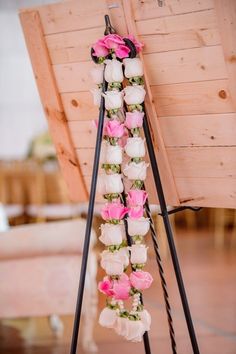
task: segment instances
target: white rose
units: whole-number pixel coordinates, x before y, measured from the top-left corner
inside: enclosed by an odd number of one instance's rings
[[[130,236],[138,236],[136,235],[142,236],[146,235],[149,230],[150,224],[149,219],[144,217],[142,217],[138,219],[133,219],[129,218],[127,219],[128,225],[128,232]]]
[[[144,181],[146,178],[146,171],[149,164],[144,162],[145,161],[142,161],[138,163],[134,162],[132,162],[128,164],[124,167],[123,172],[126,177],[131,180],[139,180]]]
[[[141,244],[134,244],[130,247],[131,253],[131,263],[134,264],[142,264],[146,263],[147,259],[147,249],[148,249],[145,245]]]
[[[140,104],[143,103],[146,92],[142,85],[136,85],[134,86],[129,86],[125,87],[123,91],[124,91],[125,94],[124,99],[127,104],[130,105]]]
[[[109,328],[115,328],[117,319],[118,318],[117,315],[116,310],[113,310],[107,307],[105,307],[101,312],[99,318],[99,324],[104,327]]]
[[[105,174],[103,174],[99,176],[98,183],[98,191],[102,194],[121,193],[123,192],[123,185],[122,178],[121,174],[113,174],[109,175]]]
[[[125,77],[128,78],[140,76],[143,76],[143,66],[142,61],[138,58],[125,58],[123,61],[123,62],[125,66]]]
[[[125,151],[128,156],[132,158],[137,157],[139,157],[140,158],[145,156],[145,140],[140,137],[131,137],[133,138],[128,138],[127,141],[125,148]]]
[[[121,256],[116,252],[109,252],[108,250],[104,250],[101,254],[101,266],[105,271],[107,274],[108,275],[120,275],[124,272],[123,256]]]
[[[106,65],[105,68],[105,80],[109,83],[118,82],[122,82],[124,78],[123,75],[122,64],[123,63],[115,59],[110,60],[108,59],[104,61]]]
[[[95,88],[89,91],[93,94],[93,102],[95,106],[100,106],[102,91],[102,89]]]
[[[127,331],[125,337],[126,339],[131,341],[134,342],[138,342],[142,341],[143,334],[145,333],[145,329],[141,320],[129,320],[127,324],[126,331]]]
[[[90,72],[90,74],[94,83],[98,85],[102,84],[103,82],[103,77],[104,65],[100,64],[102,65],[97,65],[97,66],[92,68]]]
[[[141,320],[145,329],[145,331],[149,331],[151,326],[151,316],[148,311],[144,309],[140,312],[138,312],[138,313],[141,318]]]
[[[122,260],[124,268],[128,267],[129,263],[129,252],[128,247],[122,247],[121,249],[116,252],[117,256]]]
[[[118,335],[124,336],[127,334],[128,320],[129,322],[128,318],[124,317],[122,317],[118,316],[117,319],[116,323],[115,330]]]
[[[114,146],[109,144],[106,146],[105,157],[105,162],[103,163],[112,164],[121,164],[122,162],[122,150],[121,146],[117,145]]]
[[[121,224],[115,225],[108,223],[106,223],[101,225],[101,235],[99,238],[100,241],[107,246],[113,245],[117,245],[121,244],[124,236],[125,231],[124,224]]]
[[[106,91],[103,95],[105,99],[105,108],[108,110],[114,109],[118,109],[122,107],[123,103],[123,96],[122,92],[116,91]]]

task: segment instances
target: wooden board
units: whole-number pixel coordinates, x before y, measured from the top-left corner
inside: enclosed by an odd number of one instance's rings
[[[93,120],[97,119],[98,110],[93,104],[90,90],[94,87],[88,72],[93,65],[90,59],[90,46],[104,31],[104,14],[109,13],[113,25],[121,36],[132,32],[146,45],[141,56],[145,69],[145,85],[147,93],[147,110],[150,121],[153,141],[168,204],[236,208],[236,59],[236,2],[232,0],[165,0],[165,6],[159,8],[157,0],[119,0],[115,2],[110,0],[75,1],[73,0],[20,11],[20,16],[40,95],[49,123],[49,127],[56,147],[62,170],[74,200],[83,201],[88,198],[96,135]],[[153,186],[150,191],[152,203],[158,202]],[[148,186],[152,186],[152,181],[149,176]]]

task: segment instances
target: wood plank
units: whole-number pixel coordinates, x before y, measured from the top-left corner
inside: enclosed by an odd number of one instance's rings
[[[90,120],[86,120],[88,121],[71,121],[68,123],[73,143],[73,144],[76,149],[79,148],[95,148],[97,130],[94,122]],[[92,167],[91,170],[92,172]]]
[[[235,83],[236,77],[236,40],[235,42],[236,34],[236,4],[235,0],[215,0],[215,5],[218,22],[219,27],[222,40],[222,45],[226,64],[229,78],[229,84],[230,92],[232,99],[234,103],[235,111],[236,109],[236,87]]]
[[[187,13],[204,10],[211,9],[215,6],[214,5],[213,0],[198,0],[200,1],[192,0],[165,0],[165,5],[161,7],[158,6],[158,2],[155,0],[147,0],[143,1],[137,0],[132,0],[133,10],[135,20],[140,20],[145,19],[156,18],[174,15]]]
[[[186,116],[178,117],[180,116],[165,117],[161,117],[161,127],[166,147],[209,146],[236,146],[236,113],[230,113],[228,114],[204,115]]]
[[[161,132],[160,123],[155,109],[154,102],[150,86],[149,75],[148,77],[146,63],[143,56],[142,51],[139,55],[142,61],[144,70],[144,78],[146,93],[145,100],[145,104],[146,112],[149,124],[150,130],[158,164],[163,185],[163,189],[165,194],[171,195],[171,198],[167,201],[172,205],[179,205],[179,198],[176,189],[175,183],[165,147],[163,139]],[[128,32],[133,35],[137,37],[137,32],[132,11],[131,2],[123,0],[124,12],[128,28]]]
[[[190,147],[182,148],[168,148],[167,150],[173,173],[176,178],[182,177],[187,178],[191,177],[198,178],[232,178],[236,178],[236,146],[232,147],[197,147],[188,148]]]
[[[87,191],[85,186],[76,155],[74,151],[68,128],[67,122],[60,97],[58,93],[47,50],[42,30],[39,14],[37,11],[20,12],[20,18],[24,33],[26,42],[30,55],[34,73],[42,103],[47,117],[50,131],[56,150],[62,172],[69,188],[70,196],[72,200],[81,201],[86,201],[88,197]]]
[[[77,92],[73,93],[65,93],[61,95],[61,97],[63,104],[64,108],[68,121],[79,120],[90,120],[97,119],[98,117],[98,107],[94,106],[91,92]]]
[[[182,205],[195,206],[225,208],[236,208],[236,178],[213,178],[215,179],[207,178],[176,178],[176,184]]]
[[[144,58],[147,69],[147,74],[150,79],[150,84],[155,85],[187,82],[211,80],[218,79],[224,79],[228,77],[227,71],[221,46],[216,46],[212,47],[205,47],[168,52],[149,54],[145,54]]]
[[[83,61],[91,61],[91,54],[90,56],[91,49],[91,45],[96,42],[97,39],[103,36],[104,28],[104,24],[103,26],[95,28],[77,31],[68,32],[64,32],[45,36],[46,41],[51,59],[53,64],[58,64],[74,62]]]
[[[60,2],[36,8],[39,10],[45,35],[49,34],[87,29],[102,26],[104,27],[104,15],[108,13],[110,16],[112,24],[121,35],[126,33],[126,27],[122,11],[121,0],[112,1],[110,0],[100,0],[78,1],[70,1]]]
[[[145,44],[144,49],[144,53],[149,53],[175,50],[198,47],[209,46],[220,44],[221,42],[215,11],[214,9],[209,10],[191,13],[175,16],[170,16],[163,18],[158,18],[147,20],[137,21],[137,30],[140,40]]]
[[[216,80],[212,81],[186,83],[152,86],[152,91],[154,99],[154,103],[159,116],[181,116],[195,114],[203,114],[220,113],[235,112],[234,104],[228,88],[228,80]]]

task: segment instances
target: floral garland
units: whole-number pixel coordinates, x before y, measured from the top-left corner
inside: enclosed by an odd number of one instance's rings
[[[143,334],[150,329],[151,321],[151,316],[142,303],[142,291],[150,287],[153,280],[151,274],[143,270],[147,259],[147,248],[143,242],[144,237],[149,230],[149,219],[144,216],[144,205],[148,195],[142,188],[145,179],[148,165],[143,159],[145,155],[145,141],[141,136],[141,130],[144,116],[143,109],[143,104],[146,92],[143,86],[143,69],[141,60],[134,55],[142,50],[142,45],[132,36],[123,38],[116,34],[109,34],[98,40],[92,47],[92,55],[95,62],[99,64],[91,72],[92,79],[98,87],[92,90],[95,105],[100,105],[101,95],[105,98],[106,115],[104,122],[103,140],[100,160],[104,173],[99,181],[99,188],[107,202],[102,209],[101,215],[105,223],[101,225],[101,234],[99,238],[106,248],[101,255],[101,266],[105,271],[107,275],[99,282],[98,289],[107,296],[107,304],[100,314],[99,322],[102,326],[115,329],[116,333],[129,340],[137,342],[142,340]],[[130,181],[131,187],[126,196],[126,202],[122,198],[124,187],[123,181],[125,177]],[[125,222],[127,223],[128,233],[132,240],[132,245],[128,248],[126,239]],[[103,95],[101,87],[103,80],[103,73],[108,87],[107,91]],[[124,306],[127,299],[131,299],[131,310]],[[124,78],[130,85],[123,88]],[[131,273],[127,275],[129,263],[131,263]],[[123,161],[124,155],[128,162]]]

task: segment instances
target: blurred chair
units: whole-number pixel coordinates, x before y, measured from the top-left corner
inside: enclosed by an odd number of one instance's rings
[[[228,209],[216,208],[212,208],[211,211],[212,216],[211,217],[212,222],[213,220],[214,230],[214,242],[216,247],[218,248],[224,246],[226,239],[225,234],[225,230],[227,226],[231,225],[232,227],[232,232],[230,236],[230,245],[232,245],[236,243],[236,209]]]
[[[73,220],[29,225],[13,227],[8,231],[0,234],[0,319],[6,319],[23,317],[50,316],[52,329],[59,329],[56,315],[74,314],[80,269],[82,257],[82,252],[86,221],[82,219]],[[89,256],[84,296],[82,330],[83,328],[82,343],[85,350],[96,351],[96,346],[93,339],[93,326],[97,310],[97,286],[96,282],[97,264],[96,254],[93,248],[96,241],[96,234],[92,229],[91,238],[91,248]]]

